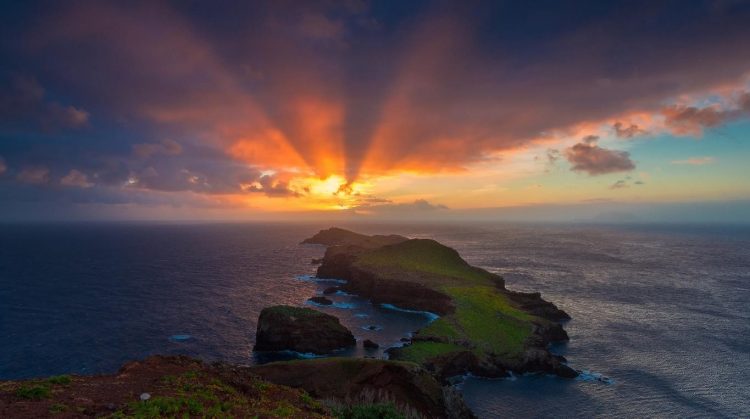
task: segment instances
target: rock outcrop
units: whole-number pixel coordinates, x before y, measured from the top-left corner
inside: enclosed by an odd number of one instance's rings
[[[288,350],[303,353],[328,354],[338,349],[353,346],[357,343],[351,332],[342,325],[336,317],[312,309],[289,306],[274,306],[263,309],[259,317],[254,350],[261,351],[279,351]]]

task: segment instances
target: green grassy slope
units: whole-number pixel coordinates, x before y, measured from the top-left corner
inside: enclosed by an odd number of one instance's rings
[[[531,335],[534,322],[543,323],[547,321],[518,310],[495,286],[496,275],[470,265],[454,250],[433,240],[414,239],[398,244],[384,247],[359,255],[354,265],[358,268],[375,272],[381,277],[418,282],[450,296],[454,301],[456,308],[455,312],[440,318],[417,333],[417,338],[411,345],[400,350],[399,359],[422,363],[439,356],[458,351],[470,350],[480,357],[499,356],[507,358],[519,357],[524,349],[524,341]]]

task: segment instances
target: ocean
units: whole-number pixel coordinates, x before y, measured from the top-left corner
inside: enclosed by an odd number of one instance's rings
[[[587,372],[575,381],[537,374],[494,380],[467,377],[461,385],[466,401],[479,417],[750,417],[750,228],[729,226],[585,225],[365,224],[342,226],[366,233],[390,233],[433,238],[456,249],[471,263],[504,276],[509,289],[538,292],[573,316],[566,326],[571,342],[554,347],[554,352],[565,355],[572,367]],[[302,224],[119,224],[0,225],[0,380],[68,373],[84,374],[113,373],[126,361],[154,354],[183,354],[245,365],[268,360],[252,353],[257,316],[263,307],[275,304],[310,304],[305,301],[331,284],[312,280],[316,268],[310,261],[323,255],[324,247],[297,243],[328,225]],[[336,315],[361,339],[369,338],[384,346],[399,345],[400,339],[430,321],[428,316],[374,305],[353,295],[333,295],[334,306],[319,308]],[[365,354],[358,348],[346,356],[383,356],[381,351]]]

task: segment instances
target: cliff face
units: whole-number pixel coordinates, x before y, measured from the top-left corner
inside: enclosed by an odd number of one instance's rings
[[[325,244],[329,246],[317,273],[318,277],[348,280],[343,289],[370,299],[375,303],[389,303],[402,308],[434,312],[442,317],[417,332],[409,345],[389,351],[391,358],[411,361],[422,365],[442,377],[468,372],[483,376],[503,376],[509,371],[522,372],[550,372],[566,377],[575,377],[577,373],[547,351],[547,345],[551,342],[568,340],[568,336],[559,322],[570,317],[553,304],[542,299],[539,293],[520,293],[506,290],[502,277],[469,265],[456,251],[433,240],[415,239],[374,247],[372,238],[354,233],[344,234],[339,231],[334,235],[319,233],[316,237],[326,237]],[[334,241],[333,236],[347,238],[342,242]],[[308,242],[318,242],[314,236]]]

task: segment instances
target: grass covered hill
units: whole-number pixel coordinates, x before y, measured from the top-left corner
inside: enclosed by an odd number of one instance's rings
[[[362,235],[336,233],[348,239],[343,243],[327,241],[329,248],[318,271],[318,277],[344,279],[348,281],[343,289],[372,299],[376,303],[389,303],[403,308],[430,311],[438,313],[441,317],[416,333],[409,345],[391,351],[391,358],[415,362],[440,373],[457,373],[468,371],[487,376],[503,375],[509,370],[520,372],[533,371],[546,371],[565,376],[575,376],[575,372],[566,366],[545,348],[550,341],[568,339],[559,322],[568,316],[552,304],[543,300],[538,293],[530,294],[512,292],[506,289],[502,277],[468,264],[454,249],[430,239],[412,239],[373,248],[365,235],[360,247],[354,238]],[[317,236],[327,236],[321,232]]]

